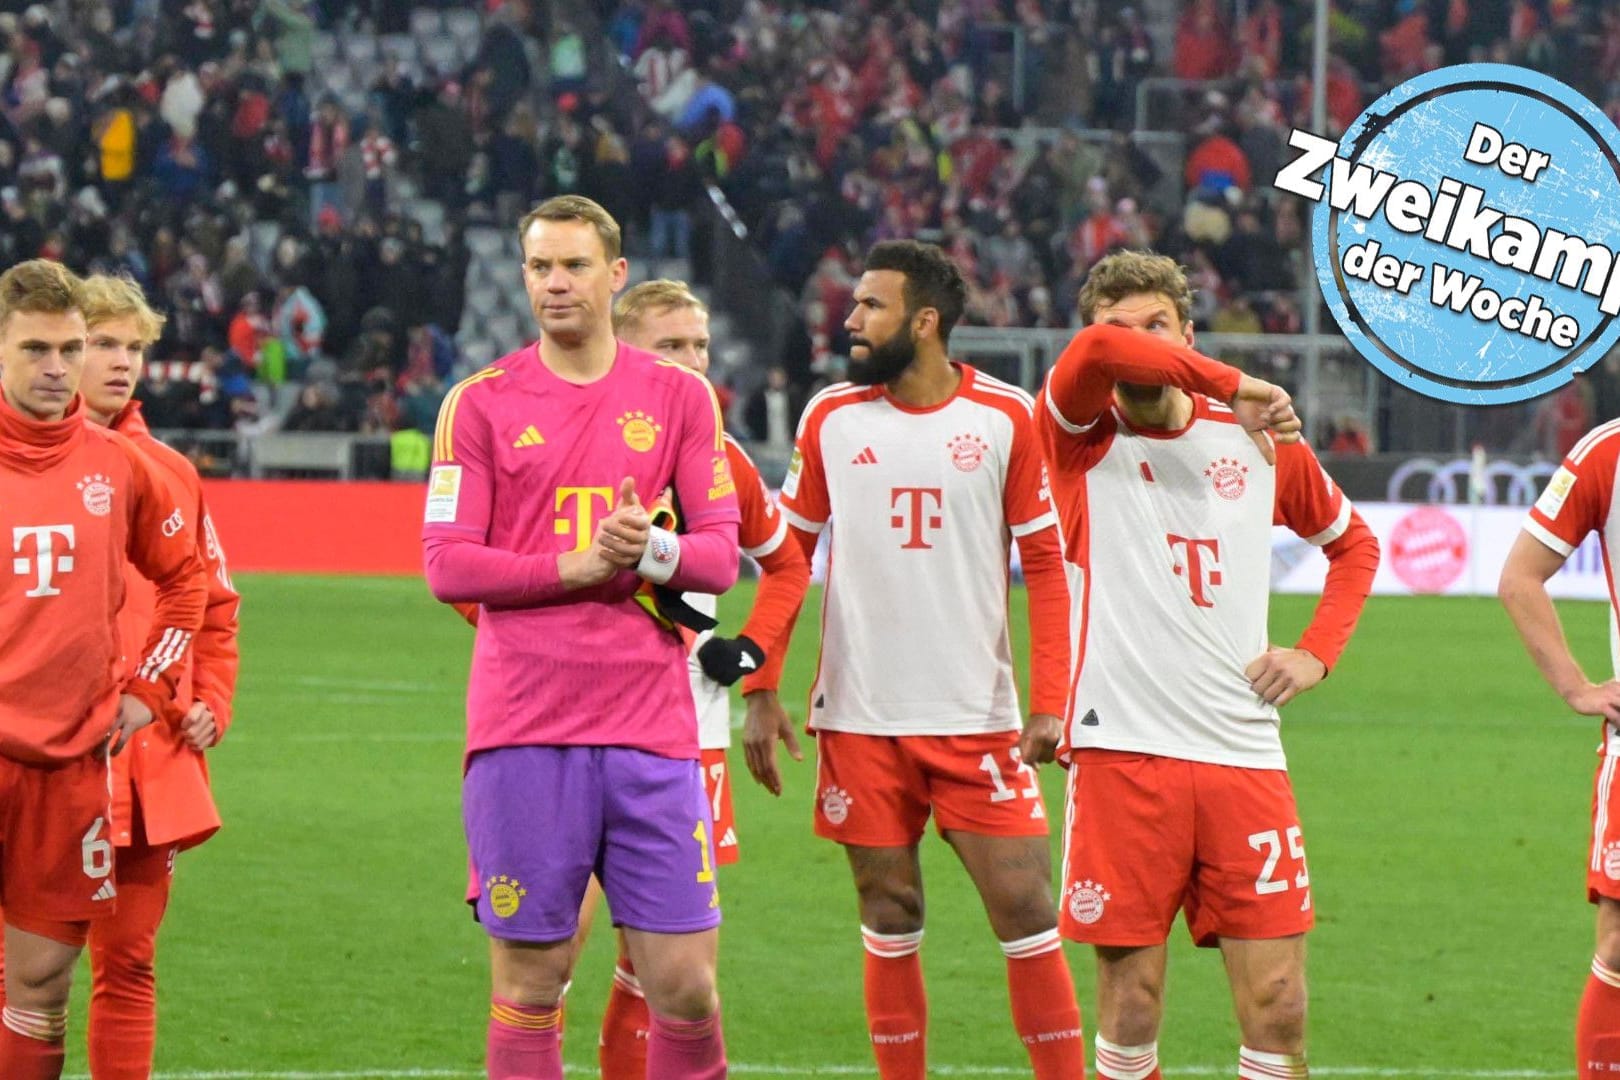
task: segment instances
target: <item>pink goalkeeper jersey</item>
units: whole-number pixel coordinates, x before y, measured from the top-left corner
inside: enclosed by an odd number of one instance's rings
[[[556,581],[556,556],[588,547],[600,520],[611,512],[623,477],[633,477],[642,502],[673,486],[688,533],[729,531],[729,548],[735,552],[738,509],[721,434],[720,412],[709,383],[696,373],[621,343],[610,373],[588,385],[571,384],[544,367],[536,344],[506,357],[454,387],[441,406],[424,525],[430,582],[440,594],[446,572],[435,564],[435,548],[477,558],[480,592],[463,598],[482,601],[469,680],[467,752],[517,745],[604,745],[633,747],[669,757],[698,757],[696,722],[683,641],[653,619],[635,598],[642,579],[627,570],[600,586],[564,592]],[[672,586],[687,587],[688,537],[683,537],[682,560]]]

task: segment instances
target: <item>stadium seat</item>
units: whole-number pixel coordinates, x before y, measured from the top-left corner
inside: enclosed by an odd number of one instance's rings
[[[458,9],[446,12],[444,18],[446,27],[452,37],[461,42],[472,42],[475,46],[481,36],[482,30],[480,17],[475,10]]]
[[[343,56],[352,61],[376,61],[378,57],[378,47],[377,40],[373,35],[363,34],[350,34],[345,36],[342,42]],[[318,66],[317,71],[321,70]]]
[[[487,325],[488,338],[501,353],[513,350],[522,344],[520,323],[517,315],[503,314],[489,318]]]
[[[495,289],[487,287],[481,287],[476,289],[469,289],[466,301],[467,310],[483,318],[488,318],[496,314],[501,306],[501,296]]]
[[[338,433],[294,432],[279,432],[260,436],[252,445],[250,471],[254,479],[282,473],[301,475],[332,474],[341,480],[351,477],[354,436]]]
[[[475,370],[485,368],[494,361],[499,355],[494,344],[486,339],[476,339],[470,341],[461,347],[462,359]]]
[[[311,43],[311,57],[317,70],[324,69],[338,54],[338,41],[333,35],[323,33],[315,36]]]
[[[441,36],[445,30],[443,17],[439,11],[431,8],[420,7],[412,12],[410,19],[411,34],[420,41]]]
[[[383,35],[380,39],[381,51],[386,55],[390,55],[404,59],[420,57],[416,39],[407,33]]]
[[[440,35],[420,41],[420,51],[423,61],[441,72],[451,72],[457,70],[462,64],[464,58],[455,38]]]
[[[474,227],[466,230],[466,239],[473,256],[491,259],[499,259],[508,242],[506,235],[500,230],[487,227]]]

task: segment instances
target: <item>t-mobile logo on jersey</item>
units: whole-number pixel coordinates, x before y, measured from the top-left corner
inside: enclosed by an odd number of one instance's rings
[[[615,492],[610,487],[591,487],[561,486],[555,490],[554,512],[558,515],[553,525],[557,535],[574,535],[573,553],[585,551],[591,543],[597,518],[595,510],[597,500],[601,499],[603,514],[610,512]]]
[[[25,576],[31,573],[36,574],[36,585],[23,595],[30,598],[36,598],[60,595],[61,590],[52,586],[53,573],[67,573],[73,571],[74,559],[71,554],[55,555],[53,537],[60,536],[65,538],[68,552],[73,551],[76,543],[74,525],[18,526],[13,528],[13,551],[20,554],[13,561],[14,574]],[[34,553],[31,557],[24,553],[25,543],[31,536],[34,542]]]
[[[1167,533],[1167,539],[1175,558],[1174,573],[1184,578],[1188,584],[1192,601],[1198,607],[1213,608],[1214,602],[1207,589],[1221,584],[1219,542],[1215,539],[1189,538]]]
[[[891,509],[896,511],[891,517],[891,527],[905,531],[907,538],[900,546],[904,549],[931,549],[926,530],[939,530],[942,526],[942,488],[928,488],[898,487],[891,489]]]

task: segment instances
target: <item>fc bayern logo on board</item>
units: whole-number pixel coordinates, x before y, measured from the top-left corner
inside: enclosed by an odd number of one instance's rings
[[[1246,491],[1246,474],[1250,470],[1235,459],[1220,458],[1210,464],[1204,471],[1204,475],[1212,480],[1214,490],[1221,498],[1231,501],[1239,500]]]
[[[977,435],[967,433],[956,437],[947,444],[953,466],[961,472],[972,472],[980,466],[989,448],[988,444]]]
[[[106,476],[98,473],[84,477],[76,486],[82,494],[84,506],[89,513],[96,516],[108,516],[111,512],[114,489]]]
[[[833,786],[826,789],[821,796],[821,810],[824,817],[834,826],[841,826],[847,819],[853,800],[846,790]]]
[[[1088,879],[1071,886],[1067,900],[1068,912],[1076,922],[1087,925],[1097,923],[1104,914],[1106,904],[1111,898],[1111,894],[1099,883]]]

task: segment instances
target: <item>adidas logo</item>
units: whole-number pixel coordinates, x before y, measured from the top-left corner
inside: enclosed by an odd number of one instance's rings
[[[740,653],[737,661],[739,668],[748,671],[756,670],[757,666],[752,656],[746,653]]]
[[[529,425],[513,444],[513,448],[522,448],[532,446],[542,445],[546,442],[543,437],[533,425]]]
[[[110,879],[104,881],[91,900],[97,902],[111,900],[115,898],[117,894],[112,880]]]
[[[730,847],[736,847],[738,844],[738,839],[734,828],[728,827],[716,846],[721,848]]]
[[[874,464],[878,463],[877,457],[871,447],[867,446],[851,460],[851,463],[856,465],[865,464]]]

